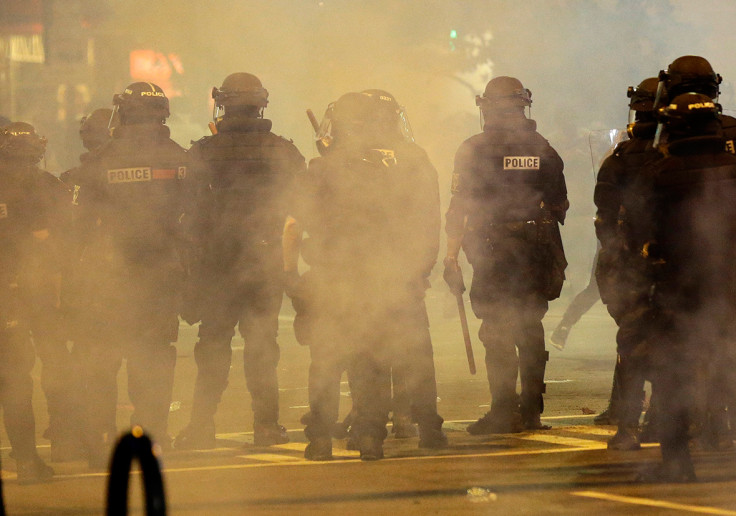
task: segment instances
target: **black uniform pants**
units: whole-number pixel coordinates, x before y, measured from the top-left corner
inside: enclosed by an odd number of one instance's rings
[[[492,398],[492,408],[502,408],[505,414],[515,405],[517,399],[516,388],[517,376],[521,377],[521,405],[522,415],[525,419],[537,417],[543,411],[544,375],[548,355],[545,349],[544,331],[542,320],[548,309],[548,302],[544,297],[530,288],[524,288],[524,283],[531,279],[522,277],[516,272],[516,279],[503,276],[506,280],[500,280],[498,263],[490,262],[489,267],[482,263],[475,266],[470,295],[473,311],[482,321],[479,336],[486,350],[485,360],[488,380]]]
[[[173,387],[176,358],[176,349],[171,343],[177,341],[180,278],[175,268],[141,268],[116,277],[112,283],[98,286],[109,299],[107,332],[95,342],[89,342],[85,370],[85,381],[88,433],[91,447],[99,449],[101,442],[111,444],[110,433],[115,431],[117,400],[117,374],[125,357],[128,379],[128,395],[134,407],[130,425],[140,425],[153,439],[168,444],[167,425]]]
[[[202,309],[202,320],[199,330],[199,338],[194,351],[198,372],[195,387],[191,421],[199,423],[211,422],[223,393],[227,385],[232,356],[231,342],[236,324],[244,341],[243,364],[247,387],[251,395],[255,424],[269,424],[277,422],[279,416],[277,366],[281,354],[277,342],[278,320],[283,294],[282,284],[279,279],[269,277],[243,282],[230,276],[217,279],[212,286],[218,287],[210,293]]]
[[[394,404],[396,406],[397,389],[401,395],[401,386],[405,389],[405,397],[410,408],[412,419],[423,428],[439,430],[444,420],[437,413],[437,392],[433,350],[429,328],[429,322],[424,298],[415,298],[392,311],[393,317],[387,318],[385,331],[387,335],[386,340],[391,349],[391,366],[394,388]],[[394,405],[394,413],[398,411]]]
[[[9,329],[0,329],[0,354],[2,358],[0,362],[0,403],[2,407],[4,423],[9,440],[17,461],[28,461],[33,459],[37,456],[35,439],[35,422],[32,404],[33,384],[31,372],[35,362],[35,355],[28,330],[17,327]],[[3,320],[4,326],[7,321]]]
[[[31,319],[33,341],[37,355],[42,364],[41,385],[46,399],[49,418],[49,425],[44,435],[53,443],[57,441],[69,442],[78,440],[83,415],[82,394],[81,354],[76,343],[71,351],[67,346],[67,339],[60,313],[54,307],[48,306],[42,311],[37,311]]]
[[[385,436],[391,399],[390,371],[394,359],[395,329],[385,305],[375,296],[357,289],[353,283],[336,280],[325,273],[310,273],[305,313],[309,313],[307,319],[311,360],[309,372],[309,395],[310,411],[305,420],[305,434],[309,440],[330,438],[332,428],[338,417],[341,378],[346,369],[349,376],[355,417],[352,426],[356,435],[368,435],[383,440]]]

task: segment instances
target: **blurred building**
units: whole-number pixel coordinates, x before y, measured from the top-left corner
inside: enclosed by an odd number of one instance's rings
[[[99,89],[98,78],[104,76],[101,71],[99,49],[104,46],[100,29],[108,11],[107,0],[1,0],[0,5],[0,113],[13,120],[22,120],[34,124],[38,131],[49,139],[48,168],[57,173],[74,162],[80,150],[77,134],[79,119],[89,111]]]

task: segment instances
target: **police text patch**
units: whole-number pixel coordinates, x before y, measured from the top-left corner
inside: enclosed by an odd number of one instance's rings
[[[528,169],[539,170],[540,166],[540,158],[537,156],[504,156],[503,161],[503,170],[526,170]]]
[[[8,217],[8,213],[7,204],[1,203],[0,204],[0,218],[6,218]]]
[[[117,183],[142,182],[152,180],[152,173],[150,167],[134,167],[130,168],[112,169],[107,171],[108,183],[112,184]]]

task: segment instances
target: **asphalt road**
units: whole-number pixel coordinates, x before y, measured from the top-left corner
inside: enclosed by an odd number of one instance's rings
[[[660,459],[656,444],[637,452],[607,452],[606,443],[614,428],[592,426],[592,414],[605,408],[610,388],[613,363],[615,326],[599,303],[573,329],[564,352],[552,349],[548,367],[545,421],[553,426],[551,430],[499,436],[469,436],[463,428],[488,409],[489,398],[475,320],[470,321],[479,373],[473,377],[467,370],[458,320],[452,316],[453,299],[437,293],[429,299],[437,372],[439,405],[451,446],[441,451],[418,450],[416,438],[401,440],[389,437],[385,444],[386,459],[364,464],[340,441],[335,442],[335,461],[310,462],[303,459],[304,440],[299,418],[307,409],[306,375],[310,353],[294,341],[287,307],[283,311],[280,338],[282,357],[279,369],[281,388],[281,421],[290,431],[291,443],[262,449],[252,445],[250,400],[242,374],[242,341],[235,339],[230,383],[217,416],[218,448],[212,451],[167,453],[161,459],[169,515],[302,514],[669,514],[688,512],[704,514],[736,514],[736,453],[695,452],[698,483],[675,485],[636,483],[637,473]],[[4,498],[8,515],[79,515],[104,513],[107,474],[90,473],[83,462],[52,464],[58,474],[50,485],[18,486],[8,448],[2,448]],[[173,436],[187,423],[195,370],[192,351],[197,329],[184,325],[181,330],[174,400],[170,420],[170,431]],[[140,475],[133,474],[130,491],[131,514],[143,514]],[[120,374],[119,428],[123,430],[131,409],[125,395],[124,374]],[[565,307],[565,300],[553,303],[544,326],[551,332]],[[45,425],[44,398],[38,391],[34,401],[40,435]],[[40,455],[48,457],[48,445],[39,435]],[[343,411],[349,410],[349,394],[345,383]]]

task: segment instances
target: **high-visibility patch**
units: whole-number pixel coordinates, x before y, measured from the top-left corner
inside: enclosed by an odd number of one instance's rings
[[[177,169],[152,169],[152,175],[153,179],[174,179],[177,175]]]
[[[540,170],[540,158],[537,156],[504,156],[503,161],[503,170]]]
[[[727,139],[725,149],[726,147],[726,151],[732,154],[736,154],[736,147],[733,140],[728,140]]]
[[[178,167],[178,179],[183,179],[186,177],[187,173],[187,167],[185,166],[182,166]]]
[[[152,181],[152,172],[150,167],[133,167],[131,168],[111,169],[107,171],[108,179],[108,183],[112,184],[121,183],[139,182]]]
[[[0,218],[6,218],[8,217],[8,213],[7,204],[1,203],[0,204]]]

